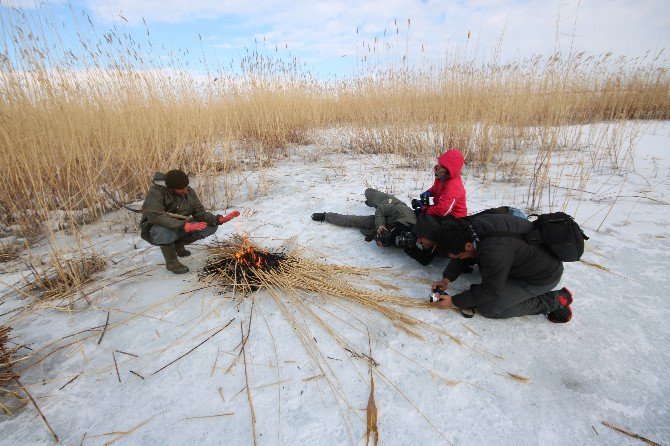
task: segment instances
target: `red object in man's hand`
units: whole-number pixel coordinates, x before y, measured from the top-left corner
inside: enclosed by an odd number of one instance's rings
[[[225,223],[240,215],[240,211],[234,211],[224,216],[219,215],[217,218],[217,224],[220,225]]]
[[[186,232],[189,232],[200,231],[206,228],[207,224],[206,222],[186,222],[183,227]]]

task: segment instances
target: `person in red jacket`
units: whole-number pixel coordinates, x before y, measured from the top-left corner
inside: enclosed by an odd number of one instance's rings
[[[447,151],[437,158],[438,164],[434,167],[435,177],[435,181],[432,187],[423,193],[420,200],[413,200],[413,205],[415,201],[422,203],[418,209],[422,213],[439,217],[445,217],[449,215],[458,218],[467,217],[466,192],[460,174],[464,161],[463,154],[458,150],[452,149]],[[429,197],[433,197],[433,204],[429,205]]]

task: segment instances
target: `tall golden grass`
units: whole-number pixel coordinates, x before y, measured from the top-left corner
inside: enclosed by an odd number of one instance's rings
[[[203,74],[193,74],[180,56],[160,62],[150,41],[144,46],[118,28],[103,29],[82,18],[67,40],[46,8],[14,11],[2,14],[2,26],[7,32],[0,73],[0,154],[4,170],[0,178],[0,219],[4,225],[18,225],[28,232],[56,210],[65,211],[76,224],[93,219],[111,206],[102,188],[112,191],[122,200],[141,198],[154,171],[178,167],[200,175],[230,171],[238,158],[251,157],[262,163],[284,155],[289,145],[305,143],[312,131],[337,126],[348,138],[348,148],[368,153],[395,153],[417,163],[448,147],[460,147],[470,164],[486,173],[491,162],[507,152],[525,153],[532,149],[555,150],[571,136],[561,133],[562,126],[625,119],[667,119],[670,115],[670,81],[667,68],[659,64],[660,53],[630,60],[580,54],[536,58],[505,64],[494,61],[475,62],[456,55],[426,69],[375,65],[348,79],[324,81],[313,75],[296,60],[286,62],[252,50],[242,61],[239,71],[217,66]],[[73,38],[78,42],[73,49],[62,42]]]

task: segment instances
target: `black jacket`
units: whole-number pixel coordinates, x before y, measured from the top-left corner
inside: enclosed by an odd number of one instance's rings
[[[481,284],[474,285],[468,290],[453,296],[453,304],[461,308],[471,307],[500,298],[503,287],[508,278],[519,279],[533,285],[547,285],[561,278],[563,271],[563,263],[547,251],[542,245],[530,244],[518,238],[499,236],[493,236],[475,242],[475,256],[474,261],[479,267],[482,280]],[[522,218],[510,215],[487,214],[471,218],[470,223],[476,235],[482,237],[493,232],[502,231],[524,233],[534,228],[532,222]],[[451,281],[455,281],[470,261],[452,258],[442,275]]]

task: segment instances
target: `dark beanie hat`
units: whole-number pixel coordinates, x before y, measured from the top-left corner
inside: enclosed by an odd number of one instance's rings
[[[175,170],[177,169],[168,171],[165,177],[165,182],[166,186],[170,189],[183,189],[187,187],[189,183],[189,179],[187,174],[181,170]]]
[[[441,229],[441,225],[438,219],[430,215],[420,214],[417,218],[417,222],[414,227],[413,232],[416,237],[425,237],[431,241],[438,242],[440,238]]]

